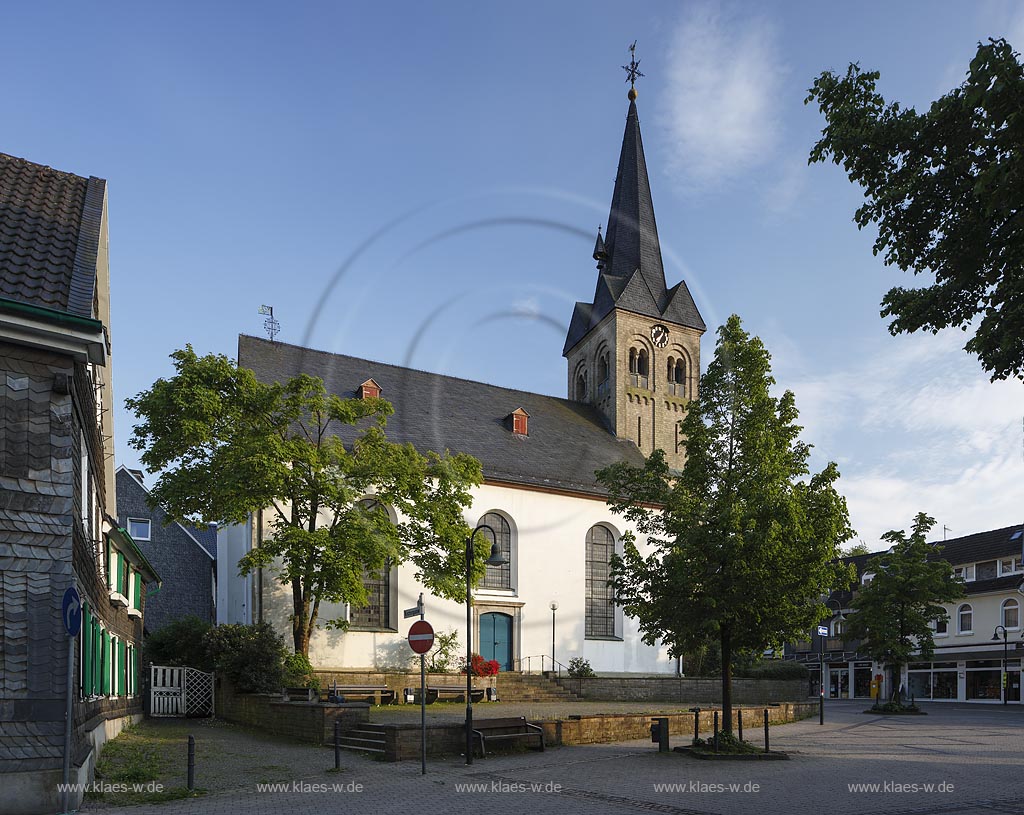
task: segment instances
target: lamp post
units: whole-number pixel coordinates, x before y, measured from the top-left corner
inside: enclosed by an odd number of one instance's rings
[[[551,648],[552,672],[555,671],[555,616],[558,607],[557,601],[552,600],[549,604],[552,614],[552,633]]]
[[[825,685],[826,681],[824,655],[825,647],[825,637],[819,633],[819,638],[821,645],[820,651],[819,680],[819,724],[824,725],[824,711]],[[836,613],[834,616],[841,622],[845,620],[845,616],[842,614],[841,605],[838,601],[828,597],[825,601],[825,606],[831,610],[831,604],[835,602],[836,608]],[[837,687],[837,696],[840,691]]]
[[[474,539],[477,532],[483,529],[490,531],[493,541],[490,555],[485,564],[499,567],[509,562],[502,555],[496,539],[496,534],[492,527],[485,524],[480,524],[475,527],[466,541],[466,583],[467,629],[466,640],[467,646],[466,669],[467,676],[466,685],[466,764],[470,766],[473,762],[472,745],[473,732],[472,687],[472,601],[471,589],[472,569],[474,558]]]
[[[1002,700],[1004,705],[1008,704],[1008,696],[1007,689],[1008,677],[1007,670],[1008,648],[1008,635],[1006,627],[1002,625],[997,625],[994,630],[994,634],[992,640],[997,642],[1001,637],[1004,645],[1001,680],[1001,688]]]

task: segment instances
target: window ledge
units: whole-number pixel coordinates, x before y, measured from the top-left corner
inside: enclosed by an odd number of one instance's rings
[[[142,613],[139,609],[133,608],[129,608],[127,613],[129,617],[133,617],[142,618]]]
[[[127,608],[129,604],[127,598],[122,594],[116,591],[111,590],[109,593],[109,598],[113,603],[122,605]]]
[[[513,597],[517,596],[517,591],[514,589],[478,588],[474,592],[474,596],[488,597]]]
[[[397,629],[385,627],[369,626],[356,626],[350,624],[347,630],[352,633],[398,633]]]
[[[584,640],[595,641],[601,641],[620,642],[624,642],[623,637],[615,636],[606,636],[586,635]]]
[[[963,632],[958,632],[954,635],[960,637],[969,636],[973,636],[975,632],[971,631],[965,631]]]

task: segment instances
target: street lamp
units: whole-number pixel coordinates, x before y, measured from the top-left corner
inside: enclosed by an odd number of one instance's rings
[[[549,605],[552,613],[552,636],[551,647],[552,673],[555,669],[555,614],[558,608],[558,604],[557,601],[552,600]]]
[[[992,641],[998,642],[1001,636],[1004,645],[1001,684],[1002,701],[1005,706],[1008,702],[1007,685],[1008,680],[1007,669],[1007,656],[1008,642],[1007,637],[1008,635],[1006,627],[1002,625],[997,625],[994,630]]]
[[[819,724],[824,725],[824,710],[825,688],[826,679],[825,672],[824,652],[825,648],[825,637],[819,632],[820,651],[819,674]],[[846,617],[842,614],[841,605],[838,600],[827,598],[825,602],[826,607],[830,609],[832,603],[836,603],[836,614],[832,617],[836,617],[840,622],[845,621]],[[839,691],[837,687],[837,697]]]
[[[474,539],[477,532],[483,529],[490,531],[493,540],[490,555],[485,564],[493,566],[505,565],[508,561],[502,554],[497,541],[497,536],[493,528],[485,524],[480,524],[475,527],[466,541],[466,580],[467,632],[466,639],[467,647],[466,670],[467,675],[466,686],[466,764],[471,766],[473,756],[472,752],[473,722],[472,699],[472,615],[471,577],[474,558]]]

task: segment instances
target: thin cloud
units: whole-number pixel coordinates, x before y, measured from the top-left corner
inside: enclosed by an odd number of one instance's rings
[[[685,187],[700,188],[735,176],[769,157],[778,140],[780,90],[784,69],[780,58],[776,25],[760,16],[730,14],[717,5],[697,4],[689,7],[673,35],[668,65],[666,125],[671,146],[667,162],[668,171]]]

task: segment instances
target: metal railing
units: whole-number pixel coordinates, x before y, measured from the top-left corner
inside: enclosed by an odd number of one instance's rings
[[[524,657],[514,660],[514,670],[527,674],[552,672],[560,676],[563,670],[568,674],[568,667],[556,660],[553,660],[551,656],[546,654],[538,654]]]

